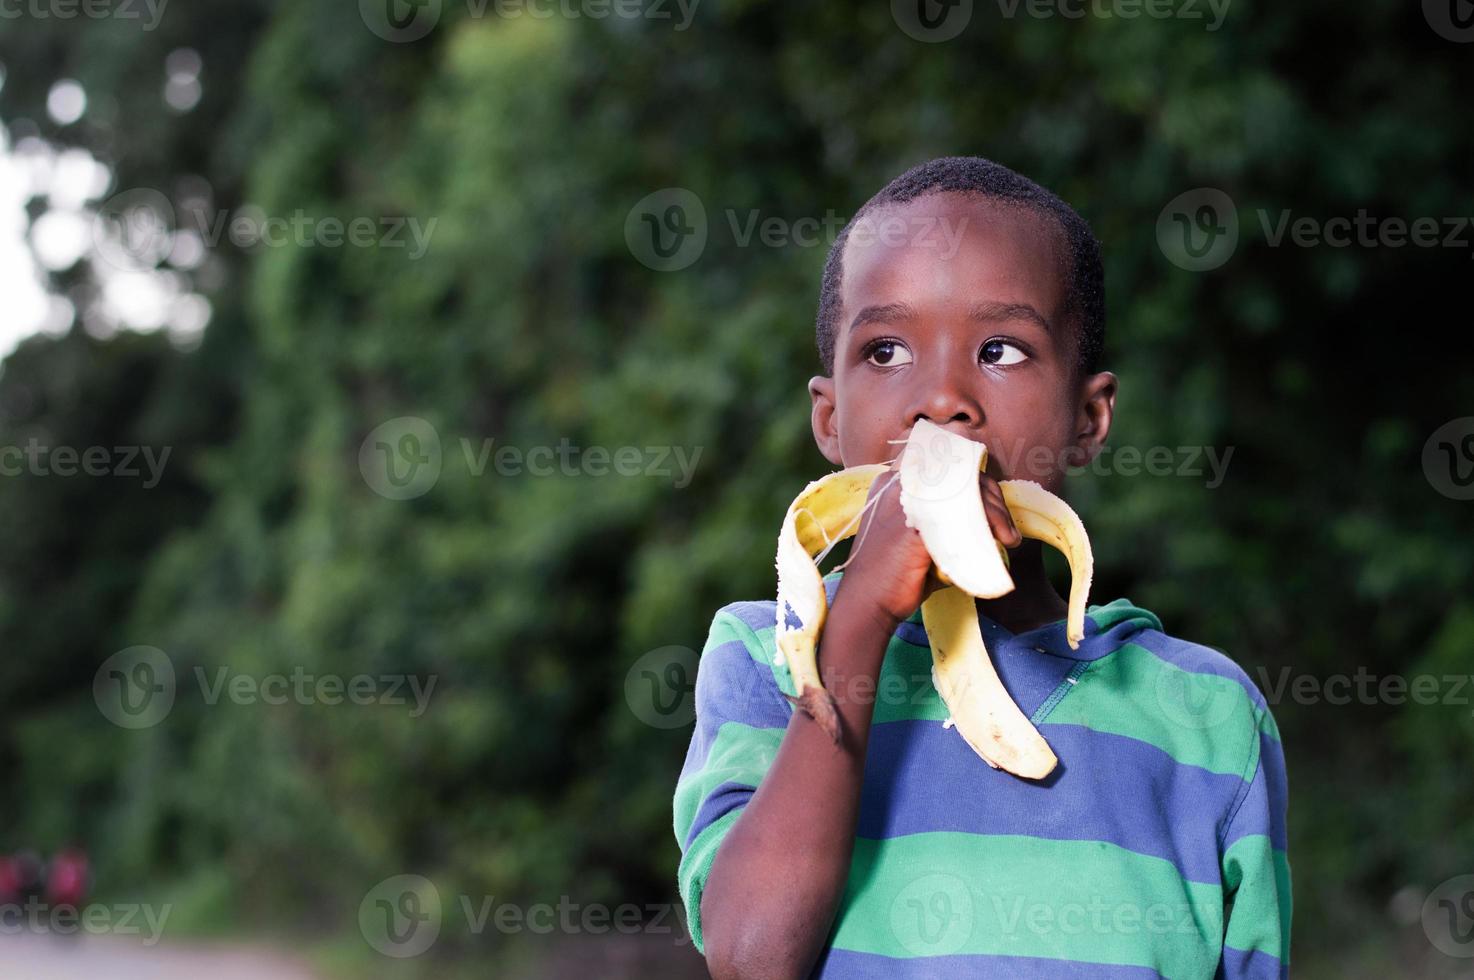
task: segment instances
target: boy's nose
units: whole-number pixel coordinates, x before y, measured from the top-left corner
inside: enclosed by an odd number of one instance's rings
[[[918,388],[918,393],[907,414],[908,425],[913,425],[918,420],[923,418],[937,425],[945,425],[955,421],[972,428],[982,424],[982,406],[967,386],[950,377],[936,377]]]

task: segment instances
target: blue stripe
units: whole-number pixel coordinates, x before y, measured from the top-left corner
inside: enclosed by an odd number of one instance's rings
[[[755,791],[755,787],[735,782],[729,781],[716,786],[702,801],[682,848],[683,851],[689,848],[699,834],[711,824],[733,810],[745,806]]]
[[[683,780],[705,767],[712,745],[721,726],[728,721],[737,721],[755,728],[787,728],[792,709],[780,691],[770,669],[754,661],[743,642],[731,639],[705,652],[699,663],[695,691],[696,723],[681,776]]]
[[[1022,835],[1061,840],[1098,840],[1172,862],[1185,879],[1219,886],[1221,874],[1217,837],[1221,820],[1244,786],[1243,779],[1180,763],[1149,743],[1073,725],[1042,725],[1039,729],[1061,759],[1055,773],[1036,783],[987,766],[957,733],[933,721],[900,721],[874,726],[870,737],[857,833],[865,838],[882,839],[939,830],[989,835]]]
[[[1283,818],[1287,808],[1287,785],[1281,744],[1266,734],[1260,732],[1260,769],[1255,773],[1246,795],[1222,844],[1224,852],[1235,842],[1244,836],[1262,834],[1269,837],[1274,847],[1283,850],[1287,849],[1287,830]]]
[[[978,954],[901,958],[889,957],[877,954],[828,948],[811,976],[831,980],[936,980],[940,978],[1004,978],[1008,980],[1161,980],[1162,975],[1150,968],[1044,958]]]
[[[1259,950],[1245,951],[1225,946],[1222,951],[1222,956],[1214,980],[1285,980],[1288,976],[1288,964],[1282,963],[1277,957]]]

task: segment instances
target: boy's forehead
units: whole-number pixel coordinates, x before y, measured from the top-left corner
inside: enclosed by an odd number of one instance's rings
[[[847,238],[843,260],[840,331],[844,331],[859,310],[872,306],[905,303],[922,312],[948,316],[981,303],[1028,303],[1053,324],[1061,322],[1068,269],[1062,231],[1052,217],[1028,207],[973,195],[947,192],[927,195],[903,204],[882,206],[856,221]]]

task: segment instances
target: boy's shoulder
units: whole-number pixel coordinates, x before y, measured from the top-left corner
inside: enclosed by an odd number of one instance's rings
[[[736,628],[742,639],[755,639],[761,643],[765,638],[771,643],[771,634],[776,626],[776,601],[772,599],[762,600],[738,600],[730,602],[718,609],[713,618],[713,631],[722,625],[730,629]]]
[[[1242,665],[1221,649],[1169,633],[1158,624],[1154,626],[1145,626],[1131,635],[1130,642],[1148,652],[1162,664],[1157,683],[1158,688],[1183,687],[1188,694],[1195,694],[1200,701],[1217,692],[1238,694],[1230,700],[1242,709],[1257,714],[1271,714],[1269,704],[1263,692]]]
[[[1270,703],[1246,670],[1223,650],[1170,633],[1157,621],[1140,625],[1099,668],[1101,685],[1091,687],[1104,697],[1074,706],[1090,727],[1122,733],[1157,746],[1178,761],[1248,780],[1266,755],[1277,760],[1281,737]],[[1055,720],[1072,720],[1068,698]],[[1093,664],[1081,686],[1097,671]],[[1110,605],[1129,604],[1124,599]]]

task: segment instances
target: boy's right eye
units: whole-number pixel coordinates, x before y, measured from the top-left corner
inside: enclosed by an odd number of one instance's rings
[[[909,350],[897,340],[881,339],[870,343],[865,350],[866,361],[880,366],[889,367],[910,363],[912,359]]]

